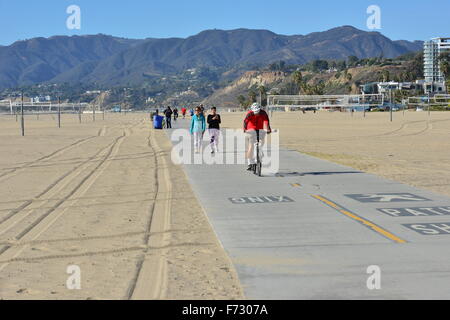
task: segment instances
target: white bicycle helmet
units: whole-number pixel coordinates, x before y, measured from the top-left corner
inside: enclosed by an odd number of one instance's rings
[[[255,114],[259,114],[259,113],[261,110],[261,108],[259,104],[257,103],[253,103],[251,107],[251,111]]]

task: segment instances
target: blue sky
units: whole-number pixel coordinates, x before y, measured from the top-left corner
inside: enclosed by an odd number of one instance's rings
[[[341,25],[352,25],[363,30],[367,30],[366,22],[368,17],[366,10],[369,5],[378,5],[381,9],[381,30],[377,30],[394,40],[423,40],[438,36],[450,36],[450,0],[333,0],[279,0],[275,1],[255,0],[167,0],[160,1],[148,0],[109,1],[103,0],[0,0],[0,45],[8,45],[16,41],[41,36],[46,37],[58,35],[93,34],[101,33],[130,38],[167,37],[186,37],[207,29],[226,29],[243,28],[268,29],[277,33],[291,35],[322,31]],[[74,4],[81,8],[81,30],[70,30],[66,28],[67,7]]]

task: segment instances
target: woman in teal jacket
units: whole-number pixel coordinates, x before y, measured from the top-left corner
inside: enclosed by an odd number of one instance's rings
[[[196,107],[195,112],[193,116],[191,121],[190,132],[194,137],[194,141],[195,151],[197,153],[199,153],[201,148],[202,143],[203,135],[206,129],[206,122],[204,114],[201,111],[200,107]]]

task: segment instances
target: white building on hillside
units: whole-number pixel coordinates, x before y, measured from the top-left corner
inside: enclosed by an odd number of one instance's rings
[[[441,83],[445,83],[445,76],[441,70],[440,65],[439,58],[442,53],[446,52],[450,52],[450,38],[434,38],[424,43],[424,68],[425,82],[432,84],[436,82]],[[433,85],[429,85],[431,89],[432,87],[434,92]]]

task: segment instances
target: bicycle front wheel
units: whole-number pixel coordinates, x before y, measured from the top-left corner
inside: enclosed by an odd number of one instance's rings
[[[262,163],[259,161],[256,165],[256,173],[260,178],[262,175]]]

